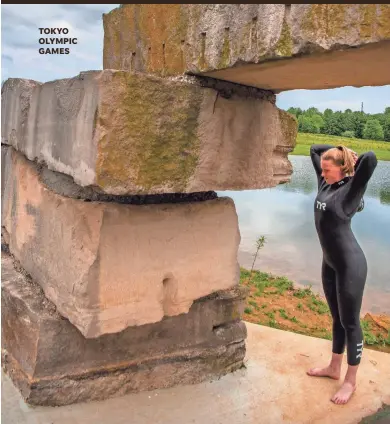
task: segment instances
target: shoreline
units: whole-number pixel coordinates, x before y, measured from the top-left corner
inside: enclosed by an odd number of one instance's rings
[[[256,260],[255,268],[271,275],[282,275],[294,282],[294,287],[303,289],[310,286],[314,294],[317,294],[324,299],[324,294],[320,277],[320,263],[317,267],[314,276],[311,269],[306,268],[305,273],[305,279],[303,280],[301,270],[297,271],[295,267],[291,269],[284,267],[279,267],[277,262],[269,262],[269,252],[266,254],[262,252]],[[381,290],[381,287],[374,286],[367,280],[362,303],[361,313],[380,314],[390,315],[390,294]],[[251,267],[253,260],[253,251],[239,249],[238,257],[238,261],[241,268],[247,269]],[[275,260],[277,257],[275,253]]]
[[[390,161],[390,142],[369,140],[353,138],[349,138],[319,134],[303,133],[297,132],[296,145],[293,151],[289,153],[289,155],[310,156],[310,146],[313,144],[324,144],[335,145],[342,144],[360,154],[370,150],[374,151],[378,160],[385,161]]]
[[[332,340],[331,330],[332,322],[328,306],[324,297],[313,292],[310,287],[301,288],[285,277],[254,270],[251,275],[250,271],[240,266],[240,285],[246,286],[249,290],[242,320],[249,322],[309,336]],[[364,337],[364,347],[386,353],[390,353],[390,315],[384,314],[375,314],[368,312],[361,316],[361,321]]]

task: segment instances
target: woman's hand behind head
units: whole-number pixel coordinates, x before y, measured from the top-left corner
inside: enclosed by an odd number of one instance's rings
[[[358,158],[358,154],[354,151],[350,149],[348,149],[350,152],[352,156],[354,163],[355,165]]]

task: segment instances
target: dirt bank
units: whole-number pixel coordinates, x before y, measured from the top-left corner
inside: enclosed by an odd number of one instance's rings
[[[325,299],[312,292],[311,288],[295,288],[294,283],[284,277],[280,277],[254,270],[251,274],[248,270],[241,268],[240,284],[247,286],[249,290],[246,307],[243,319],[249,322],[268,326],[302,334],[331,340],[331,316]],[[367,312],[361,319],[366,348],[383,352],[390,353],[390,316],[383,314],[375,315]]]

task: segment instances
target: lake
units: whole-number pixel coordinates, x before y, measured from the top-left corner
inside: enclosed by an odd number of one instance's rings
[[[241,266],[251,269],[256,246],[256,239],[263,234],[266,238],[266,244],[259,252],[254,268],[277,275],[284,275],[299,285],[312,285],[312,290],[323,295],[321,279],[322,254],[314,224],[313,204],[317,193],[317,182],[310,157],[298,156],[290,156],[289,159],[293,166],[293,174],[290,183],[268,189],[241,191],[217,191],[219,196],[230,196],[235,202],[241,236],[238,259]],[[379,161],[364,197],[365,206],[363,211],[356,214],[352,220],[352,229],[367,258],[368,266],[368,274],[363,301],[362,312],[385,313],[390,314],[390,162]]]

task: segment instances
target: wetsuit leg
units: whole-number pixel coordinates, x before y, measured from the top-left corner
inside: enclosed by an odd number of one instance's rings
[[[342,271],[337,271],[337,283],[339,310],[341,321],[346,333],[347,345],[347,359],[349,365],[358,365],[361,359],[363,348],[363,334],[360,323],[360,314],[362,299],[367,273],[367,264],[364,257],[355,260],[353,265],[345,267]]]
[[[339,312],[339,308],[337,292],[337,282],[336,273],[323,259],[322,266],[322,280],[324,292],[330,309],[333,321],[332,332],[332,336],[333,341],[332,352],[338,354],[343,353],[345,349],[346,339],[346,334],[340,318]]]

